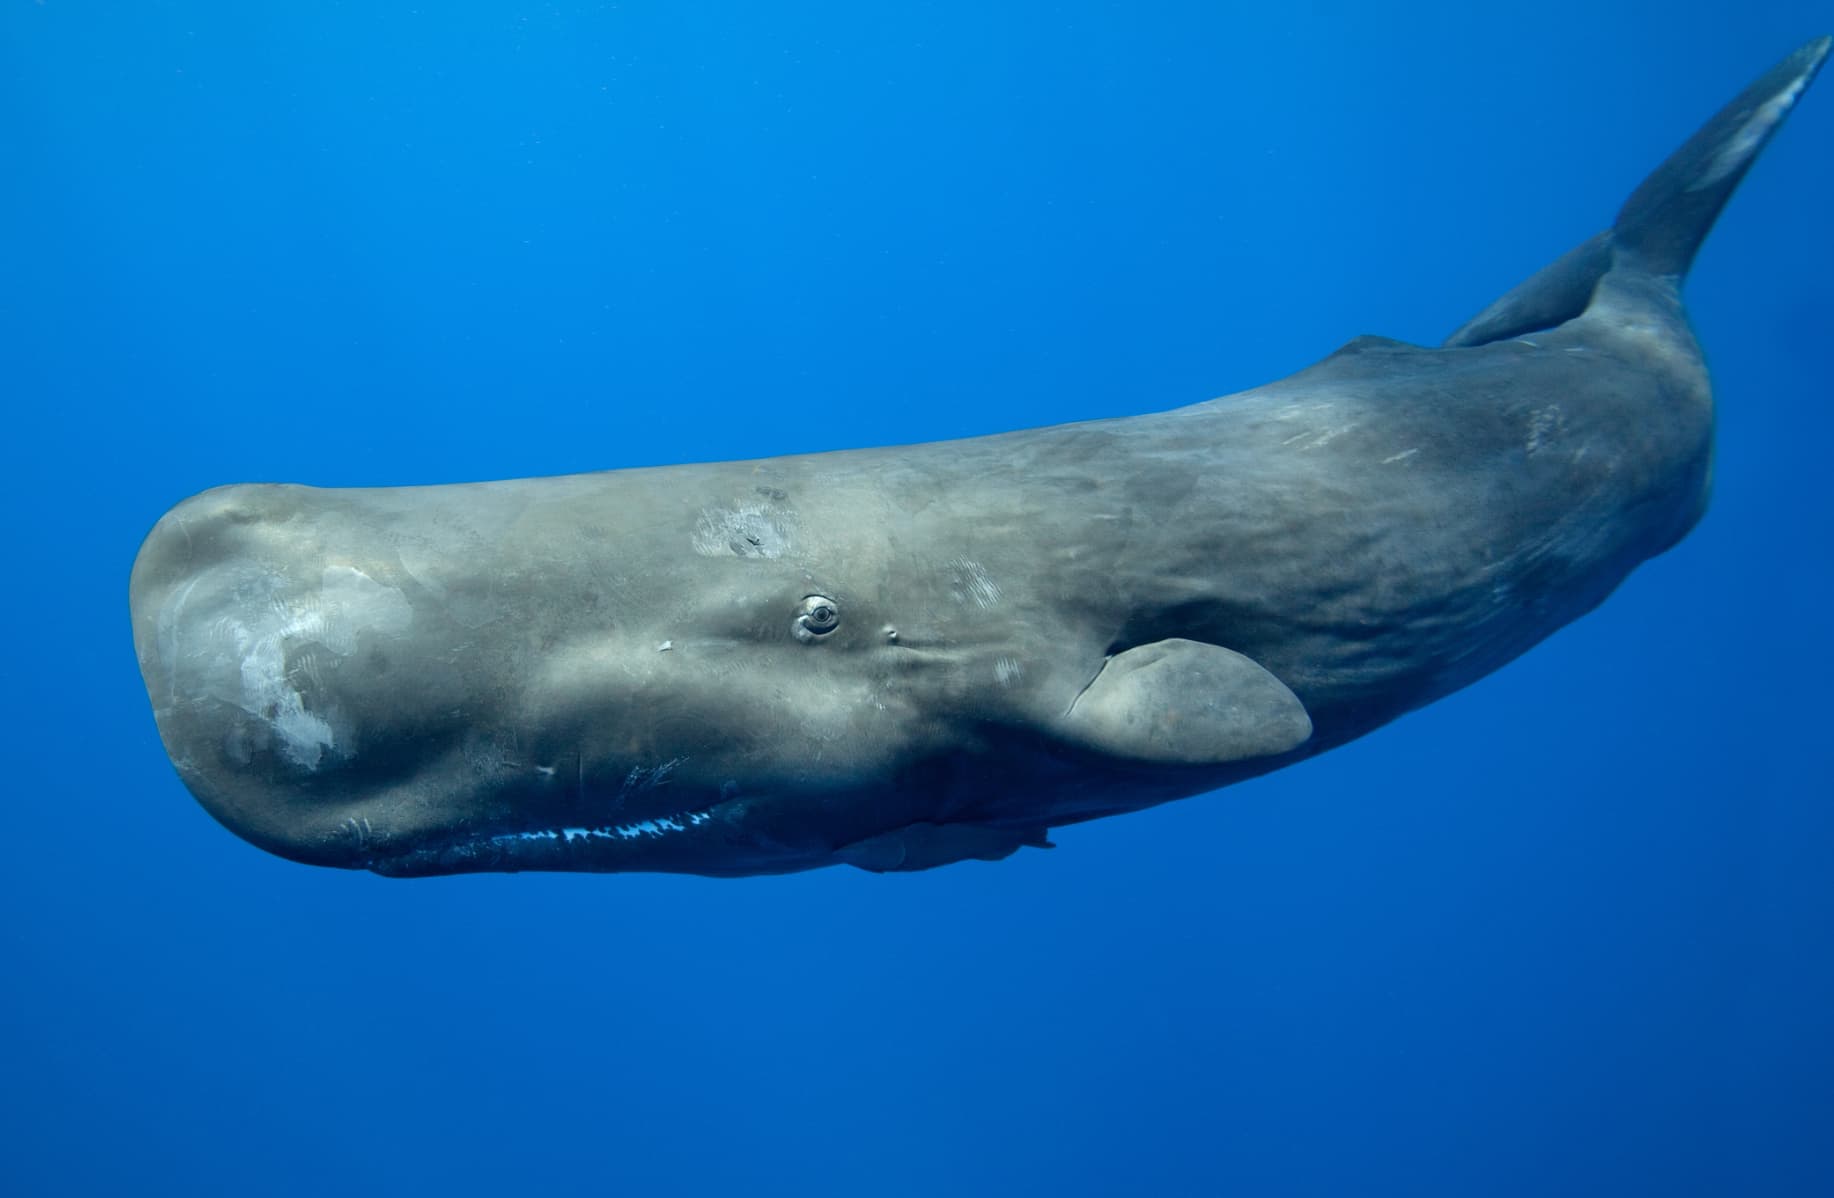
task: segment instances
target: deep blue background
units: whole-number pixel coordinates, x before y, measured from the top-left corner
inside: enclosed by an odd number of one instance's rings
[[[9,1194],[490,1192],[643,1193],[1834,1194],[1834,739],[1829,733],[1834,305],[1834,82],[1809,95],[1702,254],[1689,293],[1723,402],[1717,505],[1697,533],[1593,614],[1492,679],[1322,760],[1232,791],[1060,833],[1058,851],[889,879],[846,870],[736,882],[662,877],[516,876],[397,882],[288,864],[235,841],[186,796],[161,752],[131,654],[124,592],[138,538],[178,498],[221,481],[441,482],[932,439],[1179,405],[1290,373],[1361,331],[1429,341],[1606,221],[1638,179],[1739,86],[1834,18],[1826,3],[1295,4],[915,3],[6,3],[0,9],[0,393],[4,394],[6,805],[0,891],[0,1189]]]

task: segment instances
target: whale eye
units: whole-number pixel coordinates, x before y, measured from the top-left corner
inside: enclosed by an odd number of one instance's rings
[[[837,604],[831,599],[818,595],[809,595],[801,601],[793,627],[798,639],[810,640],[824,636],[834,631],[838,626],[840,617]]]

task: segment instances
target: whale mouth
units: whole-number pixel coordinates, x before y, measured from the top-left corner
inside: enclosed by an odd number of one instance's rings
[[[515,843],[558,840],[568,843],[589,843],[595,841],[623,842],[659,839],[700,826],[712,819],[711,809],[681,813],[675,816],[648,819],[626,824],[612,824],[599,827],[563,827],[540,830],[494,834],[486,839],[496,843]]]
[[[710,830],[716,819],[713,807],[634,821],[588,827],[576,825],[462,834],[417,842],[397,852],[372,854],[360,864],[372,872],[387,877],[419,877],[472,872],[569,871],[604,872],[637,869],[670,869],[670,865],[640,864],[634,858],[659,856],[672,861],[677,850],[684,861],[691,856],[709,856],[709,869],[687,868],[687,872],[719,872],[712,846],[685,843],[704,839],[693,834]]]
[[[782,844],[766,833],[745,826],[749,805],[739,799],[708,807],[593,827],[578,824],[464,833],[414,840],[401,849],[373,851],[357,865],[385,877],[436,877],[450,873],[520,873],[524,871],[573,871],[577,873],[697,873],[711,877],[739,877],[753,873],[788,873],[825,864],[831,848],[822,844]]]

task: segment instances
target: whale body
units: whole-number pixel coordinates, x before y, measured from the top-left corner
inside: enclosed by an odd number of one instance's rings
[[[188,498],[161,518],[140,549],[129,584],[135,647],[162,740],[183,782],[218,821],[256,845],[298,861],[408,876],[487,870],[657,870],[732,876],[849,864],[881,872],[1004,857],[1059,827],[1219,788],[1325,752],[1483,677],[1599,603],[1639,564],[1678,543],[1705,511],[1712,473],[1713,393],[1679,293],[1714,218],[1830,52],[1825,37],[1799,49],[1742,93],[1651,175],[1605,230],[1504,296],[1436,348],[1362,337],[1298,374],[1245,392],[1161,413],[931,444],[465,485],[359,489],[237,484]]]

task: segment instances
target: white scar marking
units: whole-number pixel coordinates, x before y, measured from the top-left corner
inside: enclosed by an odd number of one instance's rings
[[[1418,453],[1418,448],[1410,448],[1381,460],[1381,464],[1391,464],[1402,461]]]
[[[1686,188],[1690,193],[1713,187],[1734,171],[1748,163],[1762,141],[1788,113],[1800,96],[1807,81],[1805,77],[1793,82],[1788,90],[1764,102],[1720,151],[1707,171]]]
[[[667,784],[669,776],[686,758],[679,757],[668,760],[655,767],[633,767],[626,776],[618,796],[620,800],[652,790]]]
[[[1001,600],[1001,591],[998,585],[978,562],[960,557],[948,560],[946,567],[953,572],[952,589],[953,596],[957,602],[971,602],[984,610],[994,606]]]
[[[780,558],[794,546],[794,518],[790,513],[756,504],[742,504],[732,508],[702,509],[692,540],[693,550],[702,556],[719,557],[735,556],[742,557]]]
[[[1023,675],[1023,668],[1017,660],[1008,656],[1002,656],[995,661],[994,668],[995,679],[1001,684],[1009,686],[1018,681]]]
[[[1354,419],[1346,423],[1331,425],[1325,422],[1338,416],[1334,402],[1318,402],[1285,404],[1271,413],[1272,419],[1283,423],[1305,422],[1308,426],[1282,439],[1281,444],[1307,450],[1322,448],[1343,435],[1356,430],[1362,422]]]
[[[1565,431],[1564,414],[1559,406],[1556,404],[1531,412],[1529,429],[1524,452],[1531,457],[1535,455],[1554,437]]]
[[[269,603],[252,607],[258,617],[248,622],[225,616],[213,630],[215,635],[230,640],[239,659],[240,708],[267,723],[277,735],[281,751],[288,760],[309,770],[318,768],[326,752],[337,747],[334,729],[324,715],[307,709],[306,695],[285,668],[287,643],[314,642],[343,657],[355,651],[361,633],[400,634],[412,623],[412,609],[399,590],[377,582],[361,571],[344,565],[324,568],[317,591],[295,598],[282,597],[288,581],[281,575],[266,575],[255,584],[269,593]]]

